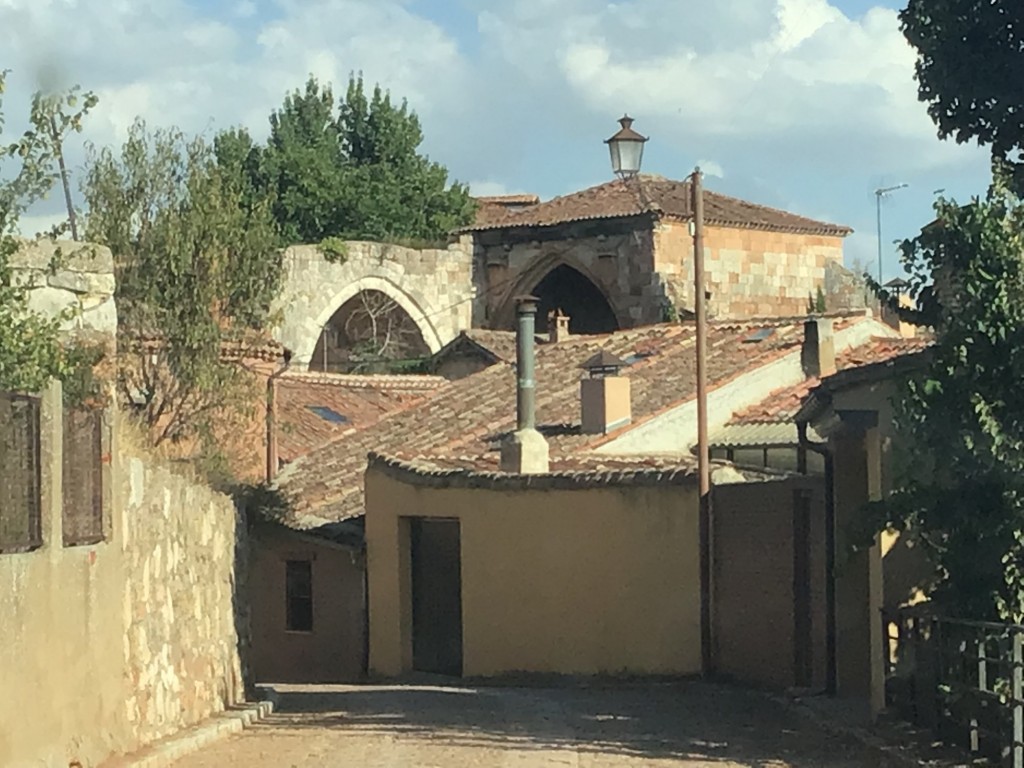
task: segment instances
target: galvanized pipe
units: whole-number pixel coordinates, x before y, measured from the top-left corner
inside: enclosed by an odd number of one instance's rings
[[[535,412],[535,318],[539,299],[532,296],[521,296],[516,298],[517,320],[517,430],[534,429],[536,425]]]

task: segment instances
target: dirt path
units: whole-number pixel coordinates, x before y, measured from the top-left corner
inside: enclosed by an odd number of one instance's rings
[[[495,688],[415,686],[350,686],[282,688],[278,711],[266,722],[176,763],[174,768],[222,768],[229,765],[256,768],[309,768],[319,766],[451,768],[561,766],[580,768],[699,766],[769,768],[869,768],[882,765],[875,756],[846,741],[824,734],[762,696],[724,687],[695,683],[687,684],[574,688]]]

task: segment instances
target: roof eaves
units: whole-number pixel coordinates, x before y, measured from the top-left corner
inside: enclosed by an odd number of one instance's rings
[[[794,418],[795,422],[809,423],[819,418],[831,405],[834,394],[851,387],[881,381],[920,369],[926,364],[931,356],[928,348],[882,361],[846,369],[823,379],[818,386],[813,388]]]

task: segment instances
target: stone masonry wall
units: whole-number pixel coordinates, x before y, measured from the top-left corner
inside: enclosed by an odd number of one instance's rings
[[[593,224],[585,223],[546,233],[543,239],[503,239],[503,233],[477,233],[474,280],[477,286],[478,303],[474,326],[503,329],[513,329],[515,313],[514,300],[517,295],[530,293],[551,270],[563,264],[574,268],[594,283],[607,299],[622,328],[659,322],[663,319],[664,290],[653,270],[650,226],[645,220],[625,229],[603,223],[607,233],[595,233]]]
[[[445,249],[418,250],[389,244],[357,241],[347,243],[347,254],[343,263],[330,263],[315,245],[293,246],[284,255],[285,285],[276,307],[283,318],[274,336],[293,353],[293,367],[303,368],[309,364],[324,325],[341,305],[364,290],[381,291],[397,302],[417,324],[428,348],[434,352],[471,325],[473,293],[472,276],[472,246],[469,238],[464,238]]]
[[[25,241],[24,245],[10,260],[16,279],[31,287],[29,295],[29,307],[48,316],[56,316],[65,310],[71,310],[75,313],[65,324],[65,329],[89,331],[113,338],[117,329],[117,314],[114,300],[115,282],[113,258],[109,248],[70,241],[54,241],[44,239],[36,241]]]
[[[237,584],[235,564],[245,546],[245,528],[231,499],[188,477],[152,462],[143,452],[130,450],[130,435],[119,458],[120,525],[127,578],[123,586],[126,718],[139,743],[149,742],[204,719],[245,698],[236,622],[244,622],[244,611],[236,606],[235,595],[245,586]]]
[[[724,317],[802,315],[807,311],[808,299],[820,287],[825,288],[826,264],[842,261],[842,238],[837,237],[718,227],[708,227],[705,234],[705,265],[708,289],[711,293],[708,309],[711,316]],[[689,310],[693,305],[692,237],[687,223],[661,221],[654,230],[656,269],[665,282],[665,289],[675,305]]]

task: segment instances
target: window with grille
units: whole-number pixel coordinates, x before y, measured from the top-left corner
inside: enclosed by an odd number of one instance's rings
[[[40,402],[36,398],[0,392],[0,553],[26,552],[39,547],[42,543],[40,487]]]
[[[103,507],[102,472],[102,410],[97,408],[75,407],[65,405],[63,427],[63,457],[62,476],[63,480],[62,517],[63,541],[65,546],[89,545],[103,541],[105,537]]]
[[[307,560],[287,560],[286,567],[286,630],[300,632],[311,632],[313,627],[312,561]]]

